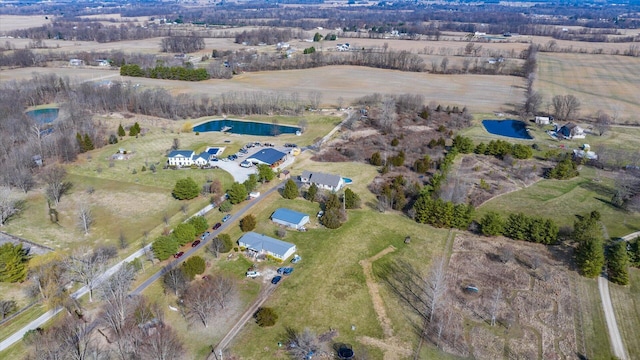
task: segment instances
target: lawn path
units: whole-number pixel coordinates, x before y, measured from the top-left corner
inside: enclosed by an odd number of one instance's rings
[[[598,285],[600,292],[601,299],[603,304],[603,309],[605,313],[606,322],[612,347],[613,347],[614,355],[621,360],[627,360],[629,359],[626,353],[618,327],[612,305],[609,291],[608,280],[601,275],[598,279]]]
[[[373,304],[374,308],[383,331],[384,339],[379,339],[366,336],[361,336],[356,339],[363,344],[376,347],[384,351],[384,360],[398,360],[402,358],[411,356],[412,352],[409,346],[401,341],[401,339],[393,335],[393,330],[391,321],[387,314],[384,306],[384,302],[380,294],[380,290],[379,286],[374,280],[372,265],[373,262],[390,253],[396,250],[395,246],[390,245],[379,253],[370,258],[362,260],[358,263],[362,266],[366,278],[366,282]]]

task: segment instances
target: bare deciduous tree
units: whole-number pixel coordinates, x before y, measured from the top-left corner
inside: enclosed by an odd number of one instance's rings
[[[183,271],[179,268],[173,268],[165,273],[163,277],[163,282],[166,288],[174,292],[175,296],[179,296],[182,291],[186,288],[187,284],[187,279]]]
[[[8,187],[0,187],[0,227],[4,226],[5,222],[10,218],[19,212],[19,200],[15,198]]]
[[[611,129],[612,118],[606,113],[604,111],[600,110],[599,110],[596,115],[595,129],[597,130],[599,135],[601,136]]]
[[[552,98],[552,105],[554,109],[555,116],[560,120],[568,120],[576,118],[580,109],[581,104],[579,100],[573,95],[557,95]]]
[[[144,351],[142,351],[142,359],[149,360],[177,360],[183,358],[183,346],[178,337],[175,331],[166,325],[158,326],[155,333],[149,336],[145,341],[143,347]]]
[[[443,256],[438,256],[434,258],[428,278],[426,281],[428,285],[427,290],[428,294],[427,295],[430,299],[429,321],[431,322],[435,313],[440,305],[440,303],[446,292],[446,258]]]
[[[70,190],[72,183],[64,180],[66,176],[66,170],[62,166],[56,165],[51,167],[44,171],[42,176],[43,180],[47,185],[46,192],[50,199],[54,201],[57,206],[61,198],[64,194]]]
[[[36,264],[30,264],[29,277],[31,285],[28,291],[32,296],[40,298],[46,302],[49,308],[55,308],[63,304],[68,296],[65,290],[65,286],[67,282],[67,277],[65,264],[56,258]]]
[[[198,320],[206,327],[208,327],[208,321],[215,311],[217,306],[217,300],[212,281],[208,280],[204,280],[196,282],[189,286],[182,298],[187,316],[193,320]]]
[[[215,237],[211,242],[208,248],[211,253],[213,253],[216,258],[218,258],[221,251],[224,247],[225,245],[223,241],[219,237]]]
[[[217,304],[221,309],[225,309],[225,307],[230,299],[232,298],[235,293],[235,283],[229,278],[220,275],[216,275],[210,280],[213,292],[213,295]]]
[[[322,99],[322,93],[318,91],[314,90],[315,91],[310,91],[308,95],[309,102],[312,109],[318,109]]]
[[[500,247],[498,250],[498,256],[501,262],[503,263],[507,263],[512,260],[514,259],[514,250],[512,246],[507,245]]]
[[[89,301],[92,302],[93,291],[98,284],[101,275],[103,275],[107,265],[107,259],[104,254],[92,251],[85,247],[75,250],[69,258],[65,260],[65,264],[66,270],[69,275],[71,280],[82,284],[87,287],[89,294]]]
[[[101,316],[102,322],[106,324],[117,340],[124,335],[125,326],[129,313],[130,305],[132,300],[128,295],[129,288],[135,276],[135,271],[132,265],[123,264],[112,276],[101,283],[99,288],[99,292],[101,297],[105,303]]]
[[[91,210],[87,203],[82,203],[78,209],[78,224],[79,228],[84,232],[85,236],[89,234],[90,229],[94,222],[94,218]]]
[[[490,310],[491,322],[491,326],[495,326],[495,324],[497,313],[499,309],[499,305],[501,300],[502,294],[502,289],[498,288],[494,295]]]
[[[309,359],[309,354],[317,353],[320,348],[320,345],[318,337],[314,332],[307,328],[305,328],[301,333],[291,328],[286,328],[287,339],[290,356],[294,359],[301,360]]]

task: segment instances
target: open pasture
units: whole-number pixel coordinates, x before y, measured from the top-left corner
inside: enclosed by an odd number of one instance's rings
[[[47,24],[51,22],[53,18],[51,15],[47,16],[46,14],[40,15],[12,15],[0,14],[0,35],[3,35],[10,31],[35,27],[41,26]]]
[[[628,122],[637,124],[639,121],[636,115],[640,112],[640,94],[637,89],[640,82],[640,58],[622,56],[546,53],[540,53],[538,57],[538,79],[535,86],[545,97],[545,102],[549,102],[552,97],[556,95],[572,94],[578,98],[582,104],[580,112],[581,116],[593,116],[599,109],[611,114],[619,113],[618,123]]]

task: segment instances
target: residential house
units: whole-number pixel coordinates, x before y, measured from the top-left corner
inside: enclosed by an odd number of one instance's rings
[[[344,181],[342,177],[338,175],[307,171],[305,170],[300,177],[301,182],[308,184],[316,184],[317,188],[333,191],[337,191],[341,189],[344,185]]]
[[[558,137],[562,138],[571,139],[582,139],[586,137],[584,133],[584,129],[580,127],[574,123],[570,122],[559,128],[556,132]]]
[[[201,167],[204,166],[209,165],[209,161],[211,160],[212,155],[205,151],[196,156],[194,156],[193,161],[194,164]]]
[[[190,150],[174,150],[169,153],[168,158],[168,166],[176,166],[180,167],[187,166],[191,166],[194,162],[194,151]]]
[[[291,228],[295,229],[299,229],[303,228],[305,224],[309,222],[309,215],[289,209],[285,208],[278,208],[271,216],[271,220],[275,223]]]
[[[262,149],[247,158],[246,160],[252,163],[257,164],[264,164],[268,165],[273,168],[277,167],[283,163],[287,158],[287,154],[283,152],[270,148],[265,148],[267,149]]]
[[[69,65],[72,66],[80,66],[84,65],[84,61],[80,59],[76,59],[74,58],[69,60]]]
[[[262,254],[269,255],[281,260],[285,260],[296,252],[296,246],[293,244],[269,237],[265,235],[252,232],[247,232],[238,241],[238,245],[258,255]]]

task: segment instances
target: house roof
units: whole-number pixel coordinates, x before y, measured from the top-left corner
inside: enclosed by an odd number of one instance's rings
[[[193,156],[194,152],[195,151],[189,150],[174,150],[169,153],[168,157],[175,157],[180,156],[188,158],[190,158]]]
[[[262,234],[260,234],[253,232],[248,232],[241,237],[238,241],[240,243],[244,243],[249,248],[255,251],[260,251],[264,250],[266,251],[284,256],[291,248],[295,247],[295,245],[290,243],[275,239]]]
[[[313,172],[304,170],[301,177],[309,179],[309,182],[315,183],[327,186],[336,187],[338,186],[341,179],[340,175],[322,173],[320,172]]]
[[[306,216],[308,219],[308,215],[300,212],[285,208],[279,208],[271,215],[271,219],[277,219],[281,221],[293,224],[300,224]]]
[[[259,151],[247,158],[249,159],[253,159],[269,165],[271,165],[281,160],[286,156],[286,154],[277,150],[269,148],[267,148]]]
[[[205,152],[200,153],[196,158],[196,159],[198,158],[202,158],[208,161],[210,156],[210,154],[209,153],[205,151]]]

